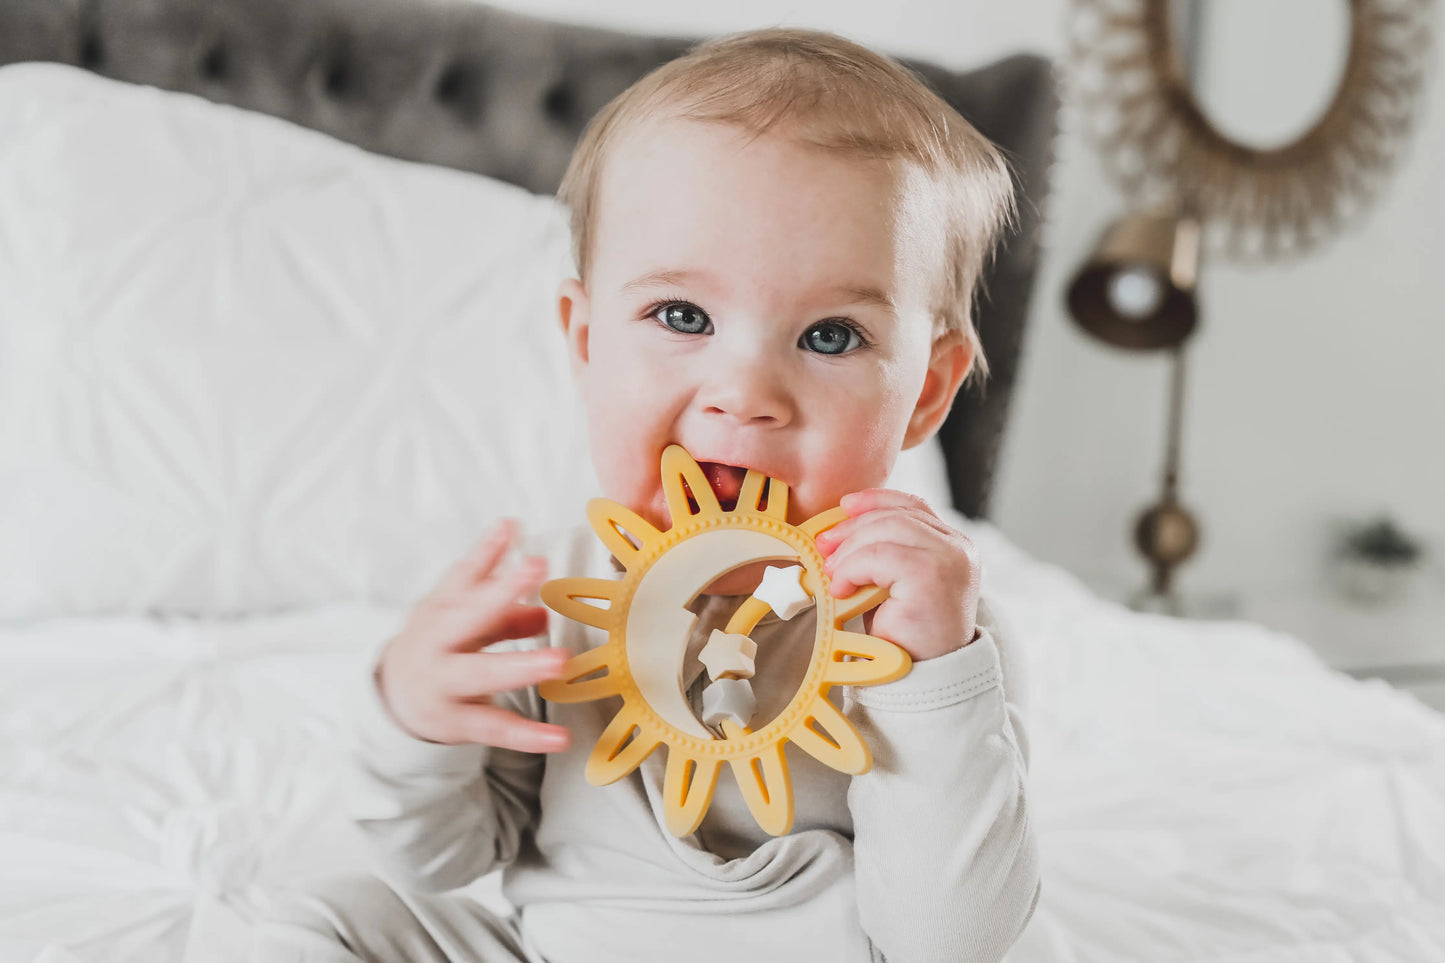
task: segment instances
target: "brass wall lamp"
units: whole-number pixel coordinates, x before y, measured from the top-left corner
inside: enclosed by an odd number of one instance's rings
[[[1195,291],[1199,262],[1200,225],[1197,219],[1157,211],[1127,214],[1108,228],[1068,289],[1068,307],[1081,327],[1104,342],[1122,348],[1147,350],[1177,347],[1189,337],[1197,323],[1197,309]]]
[[[1125,215],[1104,231],[1092,255],[1075,276],[1068,290],[1068,305],[1074,319],[1087,332],[1107,344],[1130,350],[1172,350],[1173,358],[1163,486],[1160,500],[1137,516],[1133,541],[1150,565],[1152,575],[1149,589],[1133,602],[1138,607],[1160,607],[1172,614],[1184,614],[1172,584],[1174,570],[1195,552],[1199,542],[1199,527],[1194,517],[1178,500],[1184,373],[1183,346],[1195,329],[1198,318],[1196,287],[1200,256],[1200,222],[1192,217],[1159,210]]]

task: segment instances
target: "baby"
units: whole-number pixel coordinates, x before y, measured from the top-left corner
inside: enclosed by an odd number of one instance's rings
[[[452,568],[381,651],[359,701],[357,767],[348,787],[351,812],[376,846],[387,879],[345,878],[315,889],[263,927],[255,960],[710,961],[997,961],[1031,917],[1040,877],[1025,801],[1023,729],[1000,664],[1006,645],[979,594],[980,561],[969,541],[916,497],[882,488],[900,451],[931,439],[969,372],[984,370],[970,307],[979,272],[1012,208],[1010,177],[996,149],[896,63],[840,38],[810,31],[768,30],[713,41],[650,74],[607,106],[586,131],[560,190],[571,212],[578,277],[561,285],[559,315],[588,414],[591,450],[603,492],[661,530],[671,526],[658,468],[663,449],[679,443],[699,461],[724,509],[734,503],[747,468],[787,483],[793,524],[840,504],[850,518],[818,538],[835,597],[875,584],[890,592],[861,627],[908,650],[912,672],[886,685],[829,692],[873,750],[873,770],[849,777],[789,748],[797,810],[792,834],[774,838],[759,829],[726,771],[699,830],[677,839],[664,829],[661,751],[613,786],[591,787],[582,776],[589,750],[617,710],[616,700],[564,705],[541,701],[535,684],[558,677],[567,658],[599,643],[592,631],[525,602],[548,573],[615,578],[615,563],[587,526],[545,555],[501,564],[518,532],[505,520]],[[761,622],[754,684],[763,717],[788,701],[812,650],[807,619]],[[726,573],[698,598],[690,653],[754,590],[763,562]],[[516,917],[499,916],[458,889],[498,867]]]

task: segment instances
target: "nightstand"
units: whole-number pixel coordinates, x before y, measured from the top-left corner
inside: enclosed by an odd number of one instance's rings
[[[1379,678],[1416,695],[1421,701],[1445,712],[1445,591],[1430,585],[1418,585],[1418,591],[1401,603],[1375,607],[1358,604],[1338,595],[1301,593],[1249,598],[1243,603],[1241,617],[1296,636],[1313,647],[1328,664],[1357,678]]]

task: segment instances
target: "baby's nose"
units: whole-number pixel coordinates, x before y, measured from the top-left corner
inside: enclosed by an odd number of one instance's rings
[[[700,398],[705,414],[727,417],[741,424],[763,427],[781,427],[791,420],[792,406],[785,374],[763,364],[742,362],[729,364],[718,364],[708,375],[708,382]]]

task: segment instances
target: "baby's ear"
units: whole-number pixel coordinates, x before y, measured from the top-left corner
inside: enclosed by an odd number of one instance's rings
[[[584,286],[578,278],[567,278],[560,283],[558,294],[558,308],[559,318],[568,347],[571,360],[575,369],[588,363],[589,349],[588,342],[590,326],[590,302]]]
[[[934,340],[924,384],[909,421],[902,447],[905,451],[932,437],[949,414],[955,397],[972,365],[974,350],[972,343],[959,331],[948,331]]]

